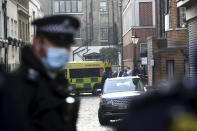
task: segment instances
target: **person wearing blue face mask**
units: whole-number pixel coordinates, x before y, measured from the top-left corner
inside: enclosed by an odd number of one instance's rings
[[[78,29],[79,29],[80,23],[76,18],[70,16],[64,15],[56,15],[52,16],[49,16],[35,20],[32,24],[37,27],[37,31],[33,41],[32,47],[25,46],[22,50],[22,63],[19,69],[9,75],[9,81],[12,81],[6,84],[15,100],[17,105],[27,120],[32,129],[40,131],[66,131],[64,130],[76,131],[76,124],[78,113],[79,106],[79,102],[76,97],[70,96],[68,87],[68,83],[64,75],[64,69],[66,68],[69,61],[70,48],[74,42],[74,36]]]

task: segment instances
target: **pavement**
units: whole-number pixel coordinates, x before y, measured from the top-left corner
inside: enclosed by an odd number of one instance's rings
[[[116,129],[111,126],[101,126],[98,119],[98,111],[100,99],[99,96],[93,96],[90,94],[82,94],[84,95],[80,95],[81,100],[80,107],[79,116],[77,124],[77,130],[80,131],[113,131]]]

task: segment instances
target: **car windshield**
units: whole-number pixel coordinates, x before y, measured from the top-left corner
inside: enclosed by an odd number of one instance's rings
[[[143,89],[142,83],[141,82],[139,78],[132,78],[134,79],[130,78],[132,79],[127,79],[111,80],[107,80],[104,86],[104,90],[103,92],[104,94],[118,92],[134,91],[142,91]]]

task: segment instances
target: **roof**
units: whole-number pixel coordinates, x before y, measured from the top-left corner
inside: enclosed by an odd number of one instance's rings
[[[141,78],[138,76],[128,76],[126,77],[121,77],[111,78],[106,79],[108,80],[115,80],[128,79]]]
[[[93,52],[85,55],[84,54],[85,57],[96,56],[100,56],[100,53]]]
[[[75,63],[96,63],[94,62],[99,63],[104,63],[101,61],[78,61],[74,62],[68,62],[72,64]]]

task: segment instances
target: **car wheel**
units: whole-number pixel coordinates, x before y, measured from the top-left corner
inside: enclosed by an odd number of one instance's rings
[[[98,85],[96,83],[93,88],[92,94],[94,95],[98,95],[97,91],[98,87]]]
[[[99,123],[103,126],[109,125],[110,121],[109,119],[103,117],[103,114],[101,109],[99,109],[98,115]]]

